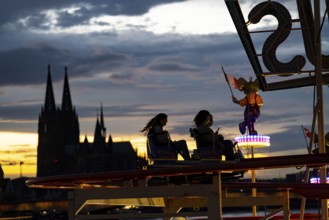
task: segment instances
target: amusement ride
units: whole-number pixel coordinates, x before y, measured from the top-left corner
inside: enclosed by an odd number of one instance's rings
[[[321,220],[328,220],[328,210],[329,186],[326,182],[326,167],[329,163],[329,154],[326,154],[324,135],[323,95],[323,85],[329,84],[329,57],[322,55],[320,35],[321,31],[320,0],[314,0],[313,8],[310,0],[297,0],[299,19],[292,19],[288,9],[283,5],[275,1],[264,1],[253,7],[248,16],[248,21],[245,21],[239,2],[235,0],[224,0],[236,28],[241,41],[256,76],[256,81],[246,80],[241,85],[236,85],[238,89],[256,100],[258,89],[263,92],[312,86],[316,88],[316,101],[312,125],[312,138],[317,126],[318,138],[318,154],[312,154],[312,143],[308,154],[254,158],[254,148],[270,147],[270,137],[257,132],[254,127],[254,123],[259,116],[258,112],[247,108],[250,103],[244,104],[232,95],[233,102],[245,107],[244,122],[240,123],[239,128],[241,135],[235,138],[238,156],[236,161],[223,161],[219,158],[207,157],[212,154],[212,148],[207,146],[197,146],[195,159],[184,161],[177,160],[177,155],[173,154],[166,148],[156,146],[151,139],[147,138],[147,147],[149,159],[152,163],[143,170],[131,170],[127,171],[33,178],[26,182],[27,186],[33,188],[44,188],[69,190],[69,219],[142,219],[161,218],[165,220],[176,219],[189,219],[186,217],[206,217],[212,220],[223,219],[222,207],[263,206],[277,206],[281,207],[258,219],[270,219],[279,213],[283,213],[281,219],[304,219],[305,203],[307,198],[315,198],[321,200]],[[305,57],[296,55],[289,63],[281,63],[276,56],[276,51],[278,47],[289,35],[292,30],[292,22],[300,22],[307,58],[313,64],[314,69],[304,71]],[[256,182],[255,171],[262,169],[276,169],[303,166],[307,167],[306,176],[303,183],[272,183]],[[154,207],[162,208],[160,212],[134,213],[117,213],[94,214],[93,209],[105,206]],[[247,28],[251,24],[256,24],[266,15],[274,16],[278,21],[278,26],[276,30],[259,30],[252,32]],[[292,217],[289,200],[292,193],[296,193],[302,197],[302,204],[300,213],[298,217]],[[271,33],[264,43],[260,56],[256,51],[251,35],[263,32]],[[253,189],[251,196],[230,197],[226,190],[231,188],[242,189]],[[320,183],[315,184],[309,183],[308,173],[311,168],[319,168],[320,178]],[[256,189],[270,189],[281,190],[281,194],[263,197],[256,194]],[[252,170],[252,182],[238,182],[233,180],[243,177],[244,171]],[[252,158],[244,158],[239,148],[252,148]],[[273,76],[281,76],[288,80],[283,80],[275,82],[267,82],[267,78]],[[226,73],[225,78],[230,86],[231,78]],[[192,128],[190,136],[197,138]],[[265,65],[269,72],[263,71]],[[252,111],[252,117],[247,116]],[[256,101],[254,103],[263,104]]]

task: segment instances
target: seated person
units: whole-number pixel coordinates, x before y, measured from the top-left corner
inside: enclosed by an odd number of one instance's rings
[[[200,110],[194,119],[195,126],[198,131],[198,140],[202,145],[207,146],[215,145],[214,147],[225,156],[226,160],[235,160],[234,149],[234,147],[232,141],[228,140],[224,140],[224,137],[220,134],[218,133],[219,129],[215,132],[212,130],[210,126],[212,125],[213,121],[212,115],[206,110]]]
[[[154,138],[155,143],[159,146],[170,146],[186,160],[190,160],[190,157],[186,141],[184,140],[176,141],[172,141],[170,138],[169,132],[168,131],[163,129],[163,128],[167,123],[168,119],[167,115],[163,113],[159,113],[149,121],[146,125],[141,131],[142,132],[143,132],[148,136],[152,134]]]

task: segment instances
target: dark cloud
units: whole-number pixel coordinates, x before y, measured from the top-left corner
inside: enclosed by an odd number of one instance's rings
[[[198,70],[197,68],[193,68],[186,66],[183,65],[179,63],[171,62],[173,63],[167,63],[157,64],[149,66],[150,71],[151,70],[162,71],[194,71]]]
[[[269,152],[285,151],[298,150],[304,151],[305,155],[307,152],[307,148],[303,134],[303,132],[300,125],[293,125],[289,126],[283,127],[281,132],[275,133],[270,135],[271,141],[271,145],[269,149]]]
[[[44,100],[40,100],[39,104],[35,104],[27,105],[26,103],[21,105],[18,103],[10,105],[3,104],[0,108],[0,127],[4,127],[6,131],[11,131],[32,132],[37,132],[37,124],[38,116],[41,112],[42,108],[44,104]],[[139,116],[139,117],[148,116],[155,111],[150,108],[148,110],[145,104],[133,105],[128,104],[116,105],[109,105],[103,105],[104,118],[127,118]],[[77,105],[73,104],[75,107],[76,111],[79,116],[79,120],[82,121],[86,118],[89,118],[90,116],[95,117],[95,121],[96,123],[97,111],[99,115],[100,107],[100,103],[97,105]],[[92,130],[94,129],[93,125],[86,129]],[[56,103],[59,109],[62,103]],[[83,129],[81,132],[85,132]]]
[[[131,105],[132,104],[113,105],[103,104],[103,109],[104,117],[115,117],[113,118],[120,117],[131,117],[147,115],[149,110],[145,109],[145,104]],[[95,111],[96,109],[100,110],[100,106],[77,106],[77,111],[80,117],[88,117],[91,115],[95,115]]]
[[[0,51],[0,70],[2,78],[0,85],[20,85],[44,83],[46,75],[47,69],[46,69],[48,64],[55,63],[59,66],[63,67],[66,65],[65,61],[69,59],[73,55],[69,51],[59,50],[53,47],[46,45],[36,45],[38,46],[27,48],[19,48],[8,51]],[[58,79],[56,75],[54,75],[54,80]]]
[[[110,74],[109,78],[112,82],[120,84],[132,84],[134,83],[133,76],[130,74]]]
[[[5,121],[1,123],[8,124],[13,123],[17,120],[19,125],[19,121],[24,121],[28,122],[36,120],[38,118],[38,114],[41,110],[41,106],[43,105],[43,101],[38,104],[26,105],[19,105],[17,104],[13,106],[9,106],[3,105],[0,106],[0,110],[1,120]]]
[[[70,46],[71,42],[75,43],[82,38],[72,36],[66,40],[64,37],[59,46],[50,41],[42,43],[31,43],[25,46],[9,50],[0,51],[0,69],[3,78],[0,85],[9,85],[39,84],[44,82],[47,70],[46,67],[50,63],[54,81],[61,80],[64,72],[64,67],[68,66],[70,78],[81,76],[88,76],[120,69],[120,73],[113,73],[110,78],[113,80],[126,80],[125,82],[129,83],[139,78],[144,82],[140,74],[133,74],[140,68],[144,68],[150,72],[165,72],[172,75],[184,73],[186,77],[197,76],[199,72],[206,71],[208,69],[201,69],[200,66],[210,66],[217,63],[226,63],[230,65],[234,59],[230,59],[241,51],[241,46],[227,43],[230,36],[190,37],[186,39],[182,37],[178,37],[154,44],[147,42],[144,44],[139,43],[135,46],[133,42],[110,41],[108,45],[102,46],[93,46],[89,45],[86,36],[81,39],[86,39],[85,44],[86,49],[76,49]],[[130,73],[125,74],[122,70],[123,66],[130,67]],[[231,45],[230,49],[223,56],[222,51],[226,51],[226,47]],[[223,42],[214,47],[214,41]],[[135,79],[128,79],[128,77],[135,76]],[[224,49],[220,49],[223,43]],[[173,58],[171,54],[175,54]]]
[[[78,76],[87,76],[91,74],[97,74],[99,71],[110,70],[121,65],[126,61],[126,57],[123,55],[113,53],[97,54],[91,53],[87,54],[83,57],[75,51],[72,51],[68,49],[62,49],[56,48],[47,44],[38,44],[31,47],[25,47],[4,51],[0,51],[0,71],[3,79],[0,81],[0,85],[20,85],[39,84],[45,82],[48,63],[52,66],[51,71],[56,74],[51,75],[54,81],[61,80],[64,74],[64,67],[68,65],[71,77]],[[58,74],[59,71],[62,74]]]

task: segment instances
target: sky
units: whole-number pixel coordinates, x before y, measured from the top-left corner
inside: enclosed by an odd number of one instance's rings
[[[173,140],[186,139],[191,151],[196,148],[194,141],[189,134],[189,128],[193,126],[193,119],[197,112],[203,109],[209,110],[214,116],[214,129],[219,128],[227,140],[240,135],[238,125],[243,119],[243,108],[232,103],[230,91],[221,70],[222,65],[226,72],[238,77],[256,79],[224,0],[112,0],[50,1],[36,0],[32,1],[2,0],[0,10],[0,161],[6,177],[16,177],[21,175],[33,177],[36,171],[36,157],[38,116],[44,104],[48,64],[51,69],[56,105],[61,105],[65,68],[67,66],[72,100],[79,117],[81,139],[86,135],[92,141],[97,115],[102,104],[108,136],[112,135],[114,141],[130,141],[140,154],[144,154],[146,138],[140,131],[150,119],[158,113],[163,112],[169,115],[167,128]],[[271,147],[255,149],[255,157],[302,154],[307,153],[307,141],[304,137],[301,125],[311,130],[314,100],[314,87],[305,87],[295,89],[260,92],[264,102],[261,115],[255,126],[259,134],[271,136]],[[301,33],[298,29],[279,47],[278,58],[283,60],[290,59],[297,54],[305,54]],[[275,30],[277,23],[275,17],[268,16],[259,23],[248,25],[249,30],[266,28]],[[329,114],[328,103],[329,90],[327,85],[323,87],[325,132],[329,130],[328,119]],[[295,167],[287,170],[259,171],[261,177],[282,177],[287,172],[300,172]],[[264,42],[269,34],[251,35],[256,49],[260,54]],[[250,10],[262,1],[239,1],[246,20]],[[279,1],[289,10],[292,18],[298,18],[295,1]],[[325,34],[321,37],[323,54],[327,54],[329,42]],[[243,98],[244,94],[236,90],[232,91],[237,98]],[[250,157],[250,149],[242,149],[246,156]],[[281,81],[283,77],[273,77],[268,80]],[[322,30],[326,33],[328,24],[327,19]],[[314,68],[308,62],[305,68]]]

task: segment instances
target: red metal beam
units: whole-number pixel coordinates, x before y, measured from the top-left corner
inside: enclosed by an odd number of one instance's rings
[[[102,173],[79,174],[73,175],[52,176],[48,177],[42,177],[29,179],[26,183],[28,187],[41,188],[71,188],[83,184],[105,184],[110,180],[123,180],[144,179],[152,177],[190,175],[216,173],[223,171],[255,170],[260,169],[267,169],[282,168],[298,166],[313,166],[315,167],[329,164],[329,154],[305,154],[303,155],[279,156],[262,158],[246,159],[241,161],[229,162],[207,163],[203,163],[199,165],[194,165],[178,167],[162,168],[157,169],[139,170],[118,171]]]

